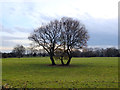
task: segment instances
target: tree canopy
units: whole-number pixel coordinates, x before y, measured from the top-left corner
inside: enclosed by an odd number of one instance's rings
[[[15,46],[12,52],[18,57],[20,58],[21,57],[25,54],[25,47],[21,45],[16,45],[18,46]]]
[[[56,20],[52,21],[49,23],[40,27],[37,30],[36,28],[32,34],[31,32],[31,34],[28,38],[33,41],[33,42],[37,44],[37,46],[41,46],[47,51],[50,56],[51,62],[52,60],[52,65],[55,65],[54,57],[55,53],[58,49],[63,49],[62,52],[63,53],[65,54],[63,55],[67,55],[68,59],[67,63],[65,64],[63,63],[63,59],[61,59],[62,64],[65,65],[69,65],[71,60],[72,56],[73,49],[77,48],[77,49],[85,47],[87,44],[87,43],[89,36],[87,31],[85,27],[85,25],[84,25],[78,20],[72,18],[64,17],[59,20]]]

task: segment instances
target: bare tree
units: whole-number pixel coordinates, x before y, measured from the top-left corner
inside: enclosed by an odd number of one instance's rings
[[[64,49],[67,54],[69,58],[66,64],[67,65],[69,65],[71,60],[72,56],[73,49],[78,49],[82,48],[87,45],[87,43],[89,36],[87,31],[84,25],[77,20],[75,20],[71,18],[63,17],[65,18],[62,18],[60,22],[62,23],[62,29],[61,34],[62,32],[60,39],[61,37],[61,43],[63,43]]]
[[[16,45],[18,46],[15,46],[12,52],[18,57],[20,58],[21,57],[25,54],[25,47],[21,45]]]
[[[54,56],[55,52],[57,51],[59,52],[61,48],[62,50],[62,54],[58,55],[59,56],[60,56],[61,63],[64,65],[64,64],[63,59],[68,58],[68,60],[66,64],[65,65],[69,65],[72,57],[72,53],[73,49],[78,48],[76,49],[86,46],[87,41],[89,37],[88,34],[87,30],[86,30],[84,25],[82,24],[77,20],[75,20],[71,18],[69,18],[65,17],[60,20],[61,21],[55,20],[46,25],[42,26],[39,28],[35,30],[34,31],[29,37],[29,39],[35,42],[38,46],[42,46],[48,53],[52,62],[52,65],[55,65]]]
[[[44,50],[46,50],[48,53],[52,62],[52,65],[55,65],[55,62],[53,57],[54,55],[54,51],[60,46],[61,46],[59,42],[60,35],[61,25],[58,20],[54,20],[52,23],[52,20],[49,24],[42,26],[39,28],[35,30],[34,31],[29,37],[29,39],[36,43],[38,46],[42,46]]]

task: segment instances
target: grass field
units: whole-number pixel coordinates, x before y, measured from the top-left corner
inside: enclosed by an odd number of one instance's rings
[[[102,57],[84,58],[72,58],[72,60],[70,66],[50,66],[51,62],[50,63],[49,57],[39,57],[35,58],[10,58],[2,59],[2,83],[3,85],[8,84],[13,87],[18,88],[118,88],[118,58],[116,57]],[[57,61],[55,62],[58,64],[61,62]]]

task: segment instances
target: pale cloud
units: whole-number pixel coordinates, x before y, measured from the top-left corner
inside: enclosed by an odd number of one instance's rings
[[[19,26],[15,26],[14,29],[16,32],[25,33],[29,33],[33,31],[35,29],[31,28],[26,28]]]
[[[39,3],[36,3],[34,9],[35,11],[44,13],[45,14],[49,14],[51,16],[56,14],[60,15],[75,16],[76,16],[76,13],[79,13],[80,15],[84,15],[84,13],[88,13],[92,16],[96,18],[112,18],[117,17],[117,11],[118,13],[117,7],[118,9],[117,5],[118,7],[118,0],[81,0],[83,1],[79,0],[55,0],[47,1],[46,3],[46,0],[44,1],[45,0],[40,0]]]
[[[16,43],[18,43],[22,45],[24,44],[28,45],[32,42],[27,39],[28,40],[23,39],[25,40],[11,40],[11,42]]]
[[[116,45],[91,45],[93,46],[89,45],[88,48],[105,48],[103,49],[108,48],[114,47],[118,49],[118,46]]]
[[[1,47],[0,45],[0,51],[4,51],[2,52],[6,51],[10,51],[14,48],[12,47]]]

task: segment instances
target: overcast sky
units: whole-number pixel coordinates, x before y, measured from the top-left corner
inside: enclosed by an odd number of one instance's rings
[[[29,1],[25,0],[12,0],[10,3],[10,0],[5,2],[4,0],[3,1],[1,0],[0,3],[0,14],[1,12],[0,19],[0,36],[2,37],[1,40],[0,51],[5,52],[11,51],[15,45],[16,46],[17,44],[21,44],[27,47],[32,42],[28,40],[28,37],[32,31],[36,28],[41,26],[43,23],[47,23],[52,20],[55,19],[59,19],[64,16],[75,18],[81,21],[86,27],[90,36],[90,38],[88,42],[88,47],[99,47],[103,48],[112,47],[118,47],[118,1],[120,0],[38,0],[40,1],[34,0]]]

